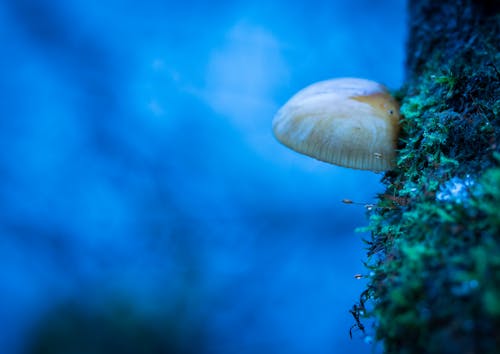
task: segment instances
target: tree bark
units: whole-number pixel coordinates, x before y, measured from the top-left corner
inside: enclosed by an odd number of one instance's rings
[[[374,337],[382,343],[386,353],[500,353],[500,72],[500,18],[498,1],[462,0],[409,0],[409,39],[407,45],[406,84],[398,93],[402,115],[397,167],[385,175],[383,180],[387,188],[370,215],[370,230],[372,234],[368,250],[367,263],[369,271],[367,288],[351,311],[362,330],[362,317],[374,318]]]

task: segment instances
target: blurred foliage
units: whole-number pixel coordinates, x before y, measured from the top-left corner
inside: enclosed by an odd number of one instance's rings
[[[202,334],[195,325],[184,326],[183,317],[169,316],[161,319],[142,313],[137,309],[124,302],[119,303],[115,302],[100,306],[73,302],[68,302],[53,309],[41,318],[33,332],[33,336],[26,351],[27,354],[107,354],[112,353],[135,354],[139,353],[176,354],[202,353],[203,343]]]
[[[387,189],[372,212],[368,229],[373,233],[368,245],[369,285],[352,311],[357,322],[362,316],[375,318],[376,337],[383,342],[386,353],[498,353],[500,349],[500,216],[500,122],[498,111],[500,92],[499,53],[500,17],[497,11],[491,11],[489,2],[461,1],[463,8],[459,9],[453,1],[413,1],[411,17],[412,33],[408,49],[408,83],[397,95],[402,99],[402,118],[399,156],[396,169],[387,173],[384,178]]]

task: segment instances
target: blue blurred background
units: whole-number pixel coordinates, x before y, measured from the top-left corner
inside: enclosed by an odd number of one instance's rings
[[[382,189],[380,175],[332,166],[294,153],[276,142],[270,130],[273,114],[293,93],[313,82],[334,77],[352,76],[373,79],[396,89],[402,84],[406,23],[405,4],[402,0],[300,1],[181,1],[3,0],[0,5],[1,72],[0,89],[0,179],[0,346],[2,353],[43,352],[40,342],[57,347],[61,337],[100,335],[123,318],[140,324],[154,339],[128,338],[132,340],[158,341],[161,348],[181,348],[178,352],[209,353],[371,353],[373,348],[358,331],[349,339],[349,328],[354,322],[348,311],[357,300],[365,284],[353,275],[365,272],[363,234],[355,233],[354,228],[367,225],[364,207],[340,203],[345,198],[370,203]],[[127,341],[127,328],[105,332]]]

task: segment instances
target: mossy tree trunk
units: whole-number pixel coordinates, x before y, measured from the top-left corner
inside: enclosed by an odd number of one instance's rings
[[[500,18],[498,1],[462,0],[409,0],[409,39],[407,49],[407,83],[399,93],[402,117],[397,167],[384,176],[387,189],[370,215],[372,238],[368,243],[369,284],[352,312],[357,319],[367,316],[374,319],[376,339],[382,341],[386,353],[500,353],[500,72]]]

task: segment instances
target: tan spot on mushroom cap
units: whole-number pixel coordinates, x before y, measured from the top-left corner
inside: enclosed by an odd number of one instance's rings
[[[277,139],[286,146],[298,152],[332,164],[358,169],[380,171],[391,169],[394,165],[396,140],[399,132],[399,104],[389,93],[385,87],[375,82],[362,79],[344,78],[319,82],[305,88],[292,97],[278,112],[273,121],[273,132]]]

